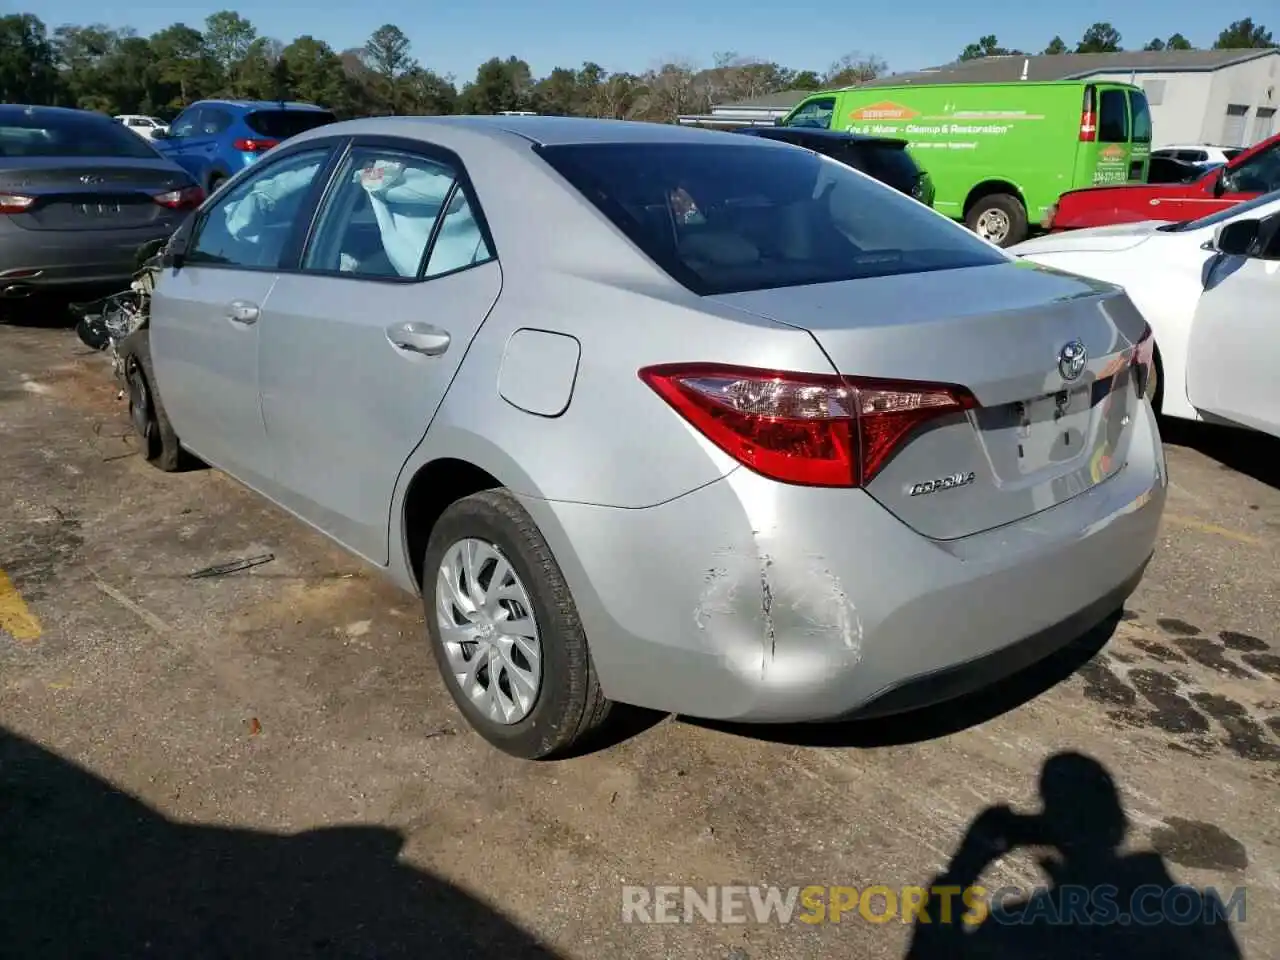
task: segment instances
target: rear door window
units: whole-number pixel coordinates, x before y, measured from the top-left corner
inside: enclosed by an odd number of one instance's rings
[[[245,122],[254,132],[264,137],[279,140],[284,140],[306,131],[335,121],[335,114],[324,111],[284,110],[257,110],[246,115]]]
[[[380,279],[411,279],[436,276],[493,260],[493,255],[455,168],[447,163],[414,154],[364,146],[353,150],[338,176],[338,184],[321,213],[316,231],[303,260],[303,270]]]
[[[1127,143],[1129,139],[1129,125],[1125,92],[1121,90],[1103,90],[1100,97],[1099,142],[1106,143]]]
[[[223,132],[232,125],[233,117],[229,111],[215,107],[206,107],[201,109],[198,122],[199,133],[208,136],[215,136]]]
[[[1004,263],[1009,259],[967,231],[899,193],[870,182],[846,166],[811,152],[745,144],[634,143],[560,145],[537,148],[538,153],[603,213],[652,261],[696,294],[707,295]]]
[[[809,101],[803,105],[787,119],[785,126],[830,129],[836,101],[834,97],[828,97]]]

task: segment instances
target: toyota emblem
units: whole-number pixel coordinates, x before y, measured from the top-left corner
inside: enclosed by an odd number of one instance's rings
[[[1077,380],[1083,374],[1087,361],[1087,350],[1083,342],[1077,339],[1070,342],[1063,346],[1059,352],[1058,359],[1058,369],[1063,379],[1068,382]]]

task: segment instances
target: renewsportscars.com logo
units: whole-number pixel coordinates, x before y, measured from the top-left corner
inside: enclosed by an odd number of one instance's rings
[[[851,922],[979,925],[988,921],[1000,924],[1042,924],[1052,926],[1187,926],[1245,921],[1246,887],[1235,887],[1224,899],[1213,887],[1149,884],[1124,890],[1109,884],[1092,886],[1064,884],[1053,887],[1004,887],[992,890],[981,886],[821,886],[623,886],[622,891],[622,919],[624,923],[811,924]]]

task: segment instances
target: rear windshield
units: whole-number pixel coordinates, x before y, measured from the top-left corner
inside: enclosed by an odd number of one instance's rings
[[[853,152],[861,161],[861,165],[866,173],[884,182],[910,189],[915,183],[919,173],[919,168],[906,150],[901,146],[865,143],[857,146]]]
[[[245,122],[255,132],[265,137],[283,140],[306,131],[336,121],[335,114],[325,111],[291,110],[258,110],[246,115]]]
[[[660,267],[697,294],[706,295],[1003,263],[1007,258],[963,228],[893,190],[857,174],[842,164],[809,152],[746,142],[739,144],[587,144],[541,147],[539,153]]]
[[[122,125],[108,118],[91,115],[57,114],[37,111],[27,115],[8,113],[0,119],[0,158],[56,157],[77,158],[91,157],[156,159],[159,155],[145,140]]]

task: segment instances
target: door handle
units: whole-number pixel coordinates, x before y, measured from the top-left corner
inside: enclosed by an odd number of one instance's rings
[[[428,356],[439,356],[446,352],[451,342],[451,337],[447,332],[429,324],[415,322],[396,323],[387,328],[387,337],[392,345],[401,350],[418,353]]]
[[[241,299],[230,303],[227,308],[227,318],[233,322],[245,325],[250,325],[256,323],[259,317],[259,307],[255,304]]]

